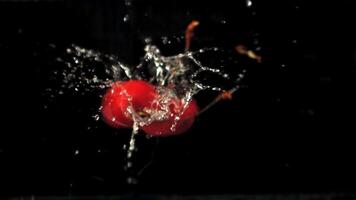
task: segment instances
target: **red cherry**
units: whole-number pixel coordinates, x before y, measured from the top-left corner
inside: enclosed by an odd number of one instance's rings
[[[144,81],[140,80],[129,80],[131,81],[121,82],[119,81],[114,83],[111,87],[106,93],[103,98],[102,105],[102,114],[105,122],[109,125],[115,128],[129,128],[133,126],[133,121],[131,117],[127,112],[128,106],[132,105],[132,106],[136,113],[142,112],[145,107],[149,107],[156,95],[154,86]],[[130,97],[132,98],[131,103],[128,98]]]
[[[140,80],[131,80],[124,82],[119,81],[114,83],[104,96],[102,102],[102,114],[105,122],[109,125],[115,128],[131,128],[133,125],[132,117],[127,110],[132,106],[134,112],[142,116],[149,114],[144,112],[146,107],[147,110],[157,110],[159,106],[154,102],[158,95],[154,86],[147,82]],[[174,131],[170,130],[174,123],[174,120],[182,110],[184,105],[180,99],[172,99],[169,108],[168,119],[161,121],[155,121],[148,125],[142,127],[145,133],[152,136],[164,136],[177,135],[186,132],[193,124],[199,109],[195,100],[193,99],[188,105],[186,109],[177,122],[176,126]],[[131,98],[131,101],[128,99]]]
[[[132,104],[132,109],[133,107],[135,113],[142,114],[144,113],[144,108],[150,108],[153,106],[153,102],[157,97],[157,93],[155,87],[149,83],[145,81],[139,80],[131,80],[123,83],[123,88],[125,88],[126,93],[124,92],[121,93],[122,97],[121,98],[121,108],[127,118],[131,119],[132,118],[130,114],[128,113],[128,109]],[[131,101],[129,101],[128,97],[132,97]]]
[[[170,108],[169,119],[162,121],[155,121],[148,125],[142,127],[142,128],[146,134],[153,136],[165,136],[178,135],[183,133],[187,131],[193,124],[195,120],[195,118],[199,110],[198,106],[195,100],[193,99],[188,105],[186,109],[182,115],[181,115],[179,120],[178,120],[174,131],[171,130],[172,125],[173,127],[175,117],[182,111],[184,105],[179,99],[172,101],[172,105],[171,103]]]

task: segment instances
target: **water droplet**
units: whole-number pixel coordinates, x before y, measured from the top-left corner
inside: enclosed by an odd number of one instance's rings
[[[246,5],[247,7],[251,7],[253,3],[252,0],[246,0]]]
[[[130,15],[126,14],[123,19],[124,22],[128,22],[129,20],[129,16]]]
[[[59,57],[55,59],[57,60],[55,61],[59,62],[63,62],[63,59]]]
[[[130,0],[125,0],[125,5],[129,7],[130,6],[132,5],[132,1]]]
[[[170,42],[168,38],[169,37],[165,37],[165,36],[161,38],[162,40],[163,45],[164,44],[168,44]]]
[[[137,184],[137,179],[136,179],[133,177],[128,177],[127,179],[127,183],[130,184]]]
[[[314,116],[315,112],[313,109],[309,109],[308,108],[307,113],[309,116]]]
[[[133,162],[127,162],[127,168],[131,168],[133,164],[131,163]]]
[[[74,154],[76,157],[79,153],[79,150],[75,150]]]
[[[93,117],[95,121],[98,121],[100,118],[99,114],[95,114]]]
[[[145,44],[150,44],[152,41],[152,39],[150,38],[145,38],[144,40]]]

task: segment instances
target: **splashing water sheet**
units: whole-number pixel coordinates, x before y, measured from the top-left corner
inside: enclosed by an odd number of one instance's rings
[[[149,114],[143,116],[135,110],[132,104],[132,98],[123,87],[120,95],[127,98],[129,105],[125,112],[133,121],[131,136],[126,148],[127,154],[127,162],[124,168],[128,174],[136,174],[130,170],[134,164],[133,159],[134,153],[137,149],[135,142],[136,135],[140,133],[141,128],[157,121],[164,121],[171,117],[175,118],[170,126],[170,130],[174,132],[177,124],[181,116],[185,111],[195,95],[205,90],[220,92],[230,90],[231,94],[237,90],[241,81],[247,70],[241,70],[241,72],[236,74],[229,74],[224,71],[224,67],[217,68],[203,65],[196,57],[201,57],[208,53],[211,55],[217,54],[223,50],[216,47],[210,48],[206,48],[195,51],[188,51],[172,56],[163,56],[157,46],[148,43],[144,48],[145,54],[141,60],[143,61],[136,66],[128,66],[120,62],[119,57],[98,52],[94,50],[84,48],[76,45],[72,45],[66,49],[65,56],[56,58],[56,62],[62,64],[64,68],[53,72],[56,80],[61,79],[62,83],[59,88],[47,88],[50,92],[50,96],[59,95],[64,95],[63,91],[77,95],[86,95],[94,90],[103,91],[107,90],[115,82],[121,82],[131,80],[144,80],[156,86],[155,89],[158,94],[153,101],[154,108],[144,108],[144,112]],[[207,76],[215,78],[219,78],[235,86],[229,89],[225,88],[227,84],[218,86],[205,81]],[[172,101],[176,101],[178,99],[181,105],[177,113],[173,117],[170,109]],[[94,121],[100,121],[103,106],[100,106],[97,111],[92,114]],[[135,175],[129,175],[127,179],[127,183],[132,184],[137,182]],[[204,108],[201,112],[202,113],[221,99],[217,98]],[[115,116],[111,120],[115,122]],[[236,77],[234,80],[230,77]],[[98,71],[102,72],[100,75]]]

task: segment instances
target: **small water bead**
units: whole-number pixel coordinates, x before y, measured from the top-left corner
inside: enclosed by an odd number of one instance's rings
[[[129,20],[129,16],[130,15],[126,14],[123,19],[123,22],[128,22]]]
[[[227,73],[223,74],[223,77],[226,78],[230,78],[229,74],[225,74]]]
[[[127,183],[130,184],[137,184],[137,182],[138,182],[136,178],[132,177],[128,177],[127,179]]]
[[[129,7],[132,6],[132,0],[125,0],[125,6]]]
[[[99,114],[95,114],[93,117],[95,121],[99,121],[100,119],[100,115]]]
[[[262,47],[260,46],[258,46],[254,48],[256,52],[257,51],[258,52],[262,50]]]
[[[79,150],[75,150],[74,153],[75,156],[79,155],[80,151],[79,153]]]
[[[168,40],[169,42],[168,37],[165,36],[161,38],[162,40],[163,45],[164,44],[168,44]]]
[[[133,165],[133,163],[131,162],[127,162],[127,166],[126,164],[127,168],[131,168]]]
[[[53,49],[57,48],[56,47],[56,45],[52,43],[48,44],[49,47]]]
[[[246,5],[247,7],[251,7],[253,4],[252,0],[246,0]]]

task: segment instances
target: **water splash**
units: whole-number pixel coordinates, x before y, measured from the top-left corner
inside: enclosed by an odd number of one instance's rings
[[[57,90],[51,87],[51,92],[57,95],[71,94],[76,95],[87,95],[96,91],[102,94],[105,89],[111,86],[112,82],[134,79],[145,80],[156,86],[158,96],[153,103],[160,106],[153,108],[145,108],[144,112],[148,114],[143,116],[138,113],[132,105],[132,98],[123,87],[122,94],[128,98],[129,105],[126,111],[132,118],[134,123],[129,143],[126,149],[127,153],[127,159],[126,170],[131,170],[133,165],[133,156],[136,149],[136,136],[139,132],[140,128],[153,122],[166,120],[171,117],[170,107],[173,99],[179,99],[182,106],[178,113],[174,117],[174,122],[171,127],[171,131],[175,131],[177,123],[184,112],[195,95],[203,90],[222,91],[227,89],[204,81],[207,76],[221,79],[232,82],[235,84],[241,81],[244,71],[239,72],[237,76],[224,71],[224,66],[216,66],[212,67],[204,65],[199,57],[203,56],[208,53],[213,55],[223,50],[216,48],[206,48],[195,51],[189,51],[171,56],[163,56],[158,47],[154,45],[149,44],[144,47],[145,53],[141,63],[136,66],[129,66],[122,63],[117,56],[108,54],[74,45],[66,49],[65,55],[56,59],[56,62],[63,64],[63,68],[52,73],[56,80],[61,80],[61,85]],[[101,106],[92,116],[96,124],[100,117]],[[128,175],[127,183],[135,183],[135,177]]]

